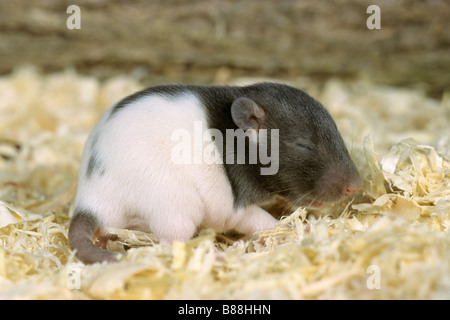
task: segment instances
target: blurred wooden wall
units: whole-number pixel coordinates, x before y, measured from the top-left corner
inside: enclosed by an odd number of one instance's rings
[[[284,78],[309,77],[321,81],[333,77],[351,79],[363,76],[381,83],[421,88],[431,95],[440,98],[444,90],[450,88],[450,1],[446,0],[383,0],[338,0],[334,1],[242,0],[219,1],[213,0],[82,0],[78,1],[20,0],[0,0],[0,74],[6,74],[22,64],[34,64],[45,72],[57,71],[71,65],[81,72],[105,78],[120,73],[133,73],[149,83],[167,82],[218,83],[237,76],[263,76]],[[381,30],[370,30],[366,28],[367,6],[377,4],[381,10]],[[69,30],[65,24],[70,15],[65,11],[70,4],[77,4],[81,11],[81,30]]]

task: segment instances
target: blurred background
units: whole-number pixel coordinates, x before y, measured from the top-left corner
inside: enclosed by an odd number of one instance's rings
[[[150,1],[98,0],[64,1],[42,0],[0,0],[0,75],[8,74],[21,65],[30,64],[38,67],[40,72],[47,73],[73,68],[80,73],[103,79],[120,74],[132,75],[147,85],[159,83],[174,83],[220,84],[238,77],[258,77],[290,80],[307,79],[323,83],[331,78],[344,80],[367,79],[377,83],[422,90],[428,96],[441,99],[443,92],[450,87],[450,0],[417,0],[338,0],[334,1],[242,0],[154,0]],[[381,8],[381,30],[369,30],[365,24],[370,14],[365,12],[372,3]],[[70,4],[79,5],[81,12],[81,29],[68,30],[66,23],[71,14],[65,12]]]

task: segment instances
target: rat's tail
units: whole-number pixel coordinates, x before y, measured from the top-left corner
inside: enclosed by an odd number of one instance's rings
[[[112,262],[116,262],[117,258],[115,253],[102,249],[95,245],[92,241],[94,233],[99,228],[99,221],[91,211],[75,209],[74,215],[70,224],[68,236],[70,248],[73,250],[77,250],[76,257],[86,264],[90,264],[103,261]]]

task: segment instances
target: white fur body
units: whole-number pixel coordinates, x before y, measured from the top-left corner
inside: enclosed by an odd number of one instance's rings
[[[273,227],[277,220],[262,209],[255,205],[244,208],[235,208],[231,186],[222,164],[205,161],[200,164],[176,164],[172,158],[172,150],[178,142],[171,139],[172,133],[178,129],[188,130],[194,136],[194,122],[201,121],[204,133],[208,130],[204,107],[201,102],[193,93],[185,92],[176,97],[153,94],[141,97],[127,105],[115,114],[110,116],[114,106],[101,118],[89,137],[83,155],[79,178],[79,183],[75,200],[75,208],[86,209],[95,214],[99,221],[101,229],[111,227],[135,229],[155,234],[163,244],[175,241],[187,241],[193,236],[198,228],[211,228],[218,232],[222,232],[234,229],[245,234],[251,235],[255,232]],[[90,176],[86,175],[91,157],[95,151],[99,167]]]

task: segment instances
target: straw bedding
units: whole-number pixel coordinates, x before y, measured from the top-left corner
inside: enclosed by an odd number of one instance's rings
[[[0,79],[0,248],[0,298],[7,299],[287,299],[386,299],[450,298],[450,96],[444,95],[441,102],[428,98],[419,91],[377,86],[363,81],[348,83],[331,80],[321,87],[300,79],[292,84],[304,89],[324,103],[336,120],[364,181],[364,192],[317,211],[284,207],[278,198],[265,206],[276,215],[284,214],[276,229],[260,233],[259,240],[245,241],[232,235],[220,235],[205,229],[197,237],[186,243],[175,243],[171,246],[160,245],[148,234],[126,230],[111,229],[121,240],[107,243],[110,249],[124,253],[121,262],[114,264],[82,265],[68,248],[67,233],[81,152],[88,134],[104,110],[118,99],[144,86],[129,75],[103,81],[80,75],[71,70],[44,76],[28,66]]]

